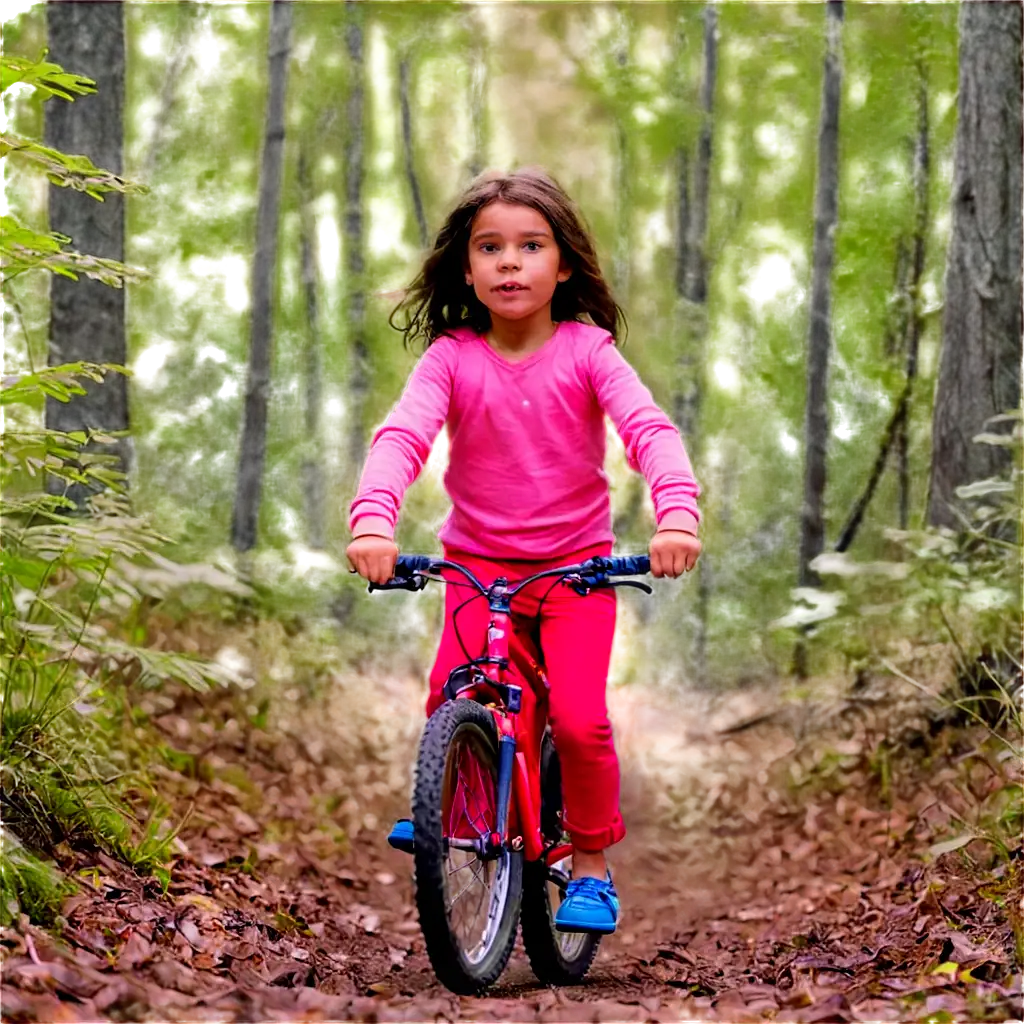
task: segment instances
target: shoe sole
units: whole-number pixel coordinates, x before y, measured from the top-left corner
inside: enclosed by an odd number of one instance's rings
[[[617,928],[617,923],[607,927],[588,926],[586,927],[561,924],[555,921],[555,929],[559,932],[593,934],[605,935],[614,933]]]

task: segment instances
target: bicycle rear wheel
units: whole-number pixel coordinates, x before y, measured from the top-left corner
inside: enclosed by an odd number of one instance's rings
[[[545,984],[561,985],[576,984],[586,975],[597,953],[601,938],[599,934],[557,931],[554,925],[554,916],[564,897],[569,878],[566,869],[570,861],[561,861],[551,869],[543,859],[525,863],[523,871],[523,891],[521,909],[521,925],[524,946],[532,968],[539,981]],[[543,838],[548,842],[559,842],[563,836],[561,821],[562,804],[560,763],[549,730],[542,740],[540,768],[542,804],[541,817]]]
[[[430,717],[421,740],[413,796],[415,886],[417,908],[429,958],[439,981],[459,994],[477,994],[498,979],[510,956],[516,933],[522,890],[522,855],[503,848],[497,855],[484,856],[477,844],[497,829],[498,736],[492,714],[474,701],[462,698],[444,704]]]

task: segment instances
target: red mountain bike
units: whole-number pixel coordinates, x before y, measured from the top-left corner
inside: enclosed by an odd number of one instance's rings
[[[599,934],[556,931],[553,918],[570,878],[564,866],[574,851],[562,827],[561,769],[547,720],[547,684],[541,652],[531,636],[513,622],[510,604],[515,594],[534,581],[549,576],[585,595],[600,587],[632,586],[651,593],[647,584],[613,578],[649,573],[648,556],[597,557],[579,564],[548,570],[513,583],[501,576],[488,588],[460,564],[423,555],[399,556],[393,580],[369,590],[422,590],[430,580],[475,588],[489,602],[490,616],[484,653],[452,671],[444,687],[446,702],[428,719],[419,746],[412,802],[416,905],[429,957],[439,981],[458,994],[476,994],[497,980],[507,964],[520,920],[525,949],[537,979],[546,984],[575,984],[586,974],[598,950]],[[465,582],[440,575],[445,570],[465,577]]]

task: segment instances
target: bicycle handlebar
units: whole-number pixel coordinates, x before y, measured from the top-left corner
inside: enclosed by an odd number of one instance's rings
[[[579,584],[588,587],[608,585],[610,577],[645,575],[650,572],[650,559],[646,554],[616,556],[598,556],[581,563],[544,571],[517,582],[509,591],[510,596],[527,584],[539,578],[556,575],[575,576]],[[432,576],[444,568],[450,568],[460,572],[484,594],[488,589],[475,576],[462,566],[455,563],[425,555],[406,554],[398,557],[392,579],[384,584],[369,583],[369,591],[398,589],[416,591],[422,590]]]

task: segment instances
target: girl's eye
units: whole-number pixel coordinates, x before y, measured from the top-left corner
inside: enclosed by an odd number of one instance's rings
[[[529,252],[539,252],[541,247],[539,242],[533,241],[529,241],[524,244],[524,248]]]
[[[483,243],[480,247],[480,251],[489,254],[497,251],[497,246],[492,243]]]

